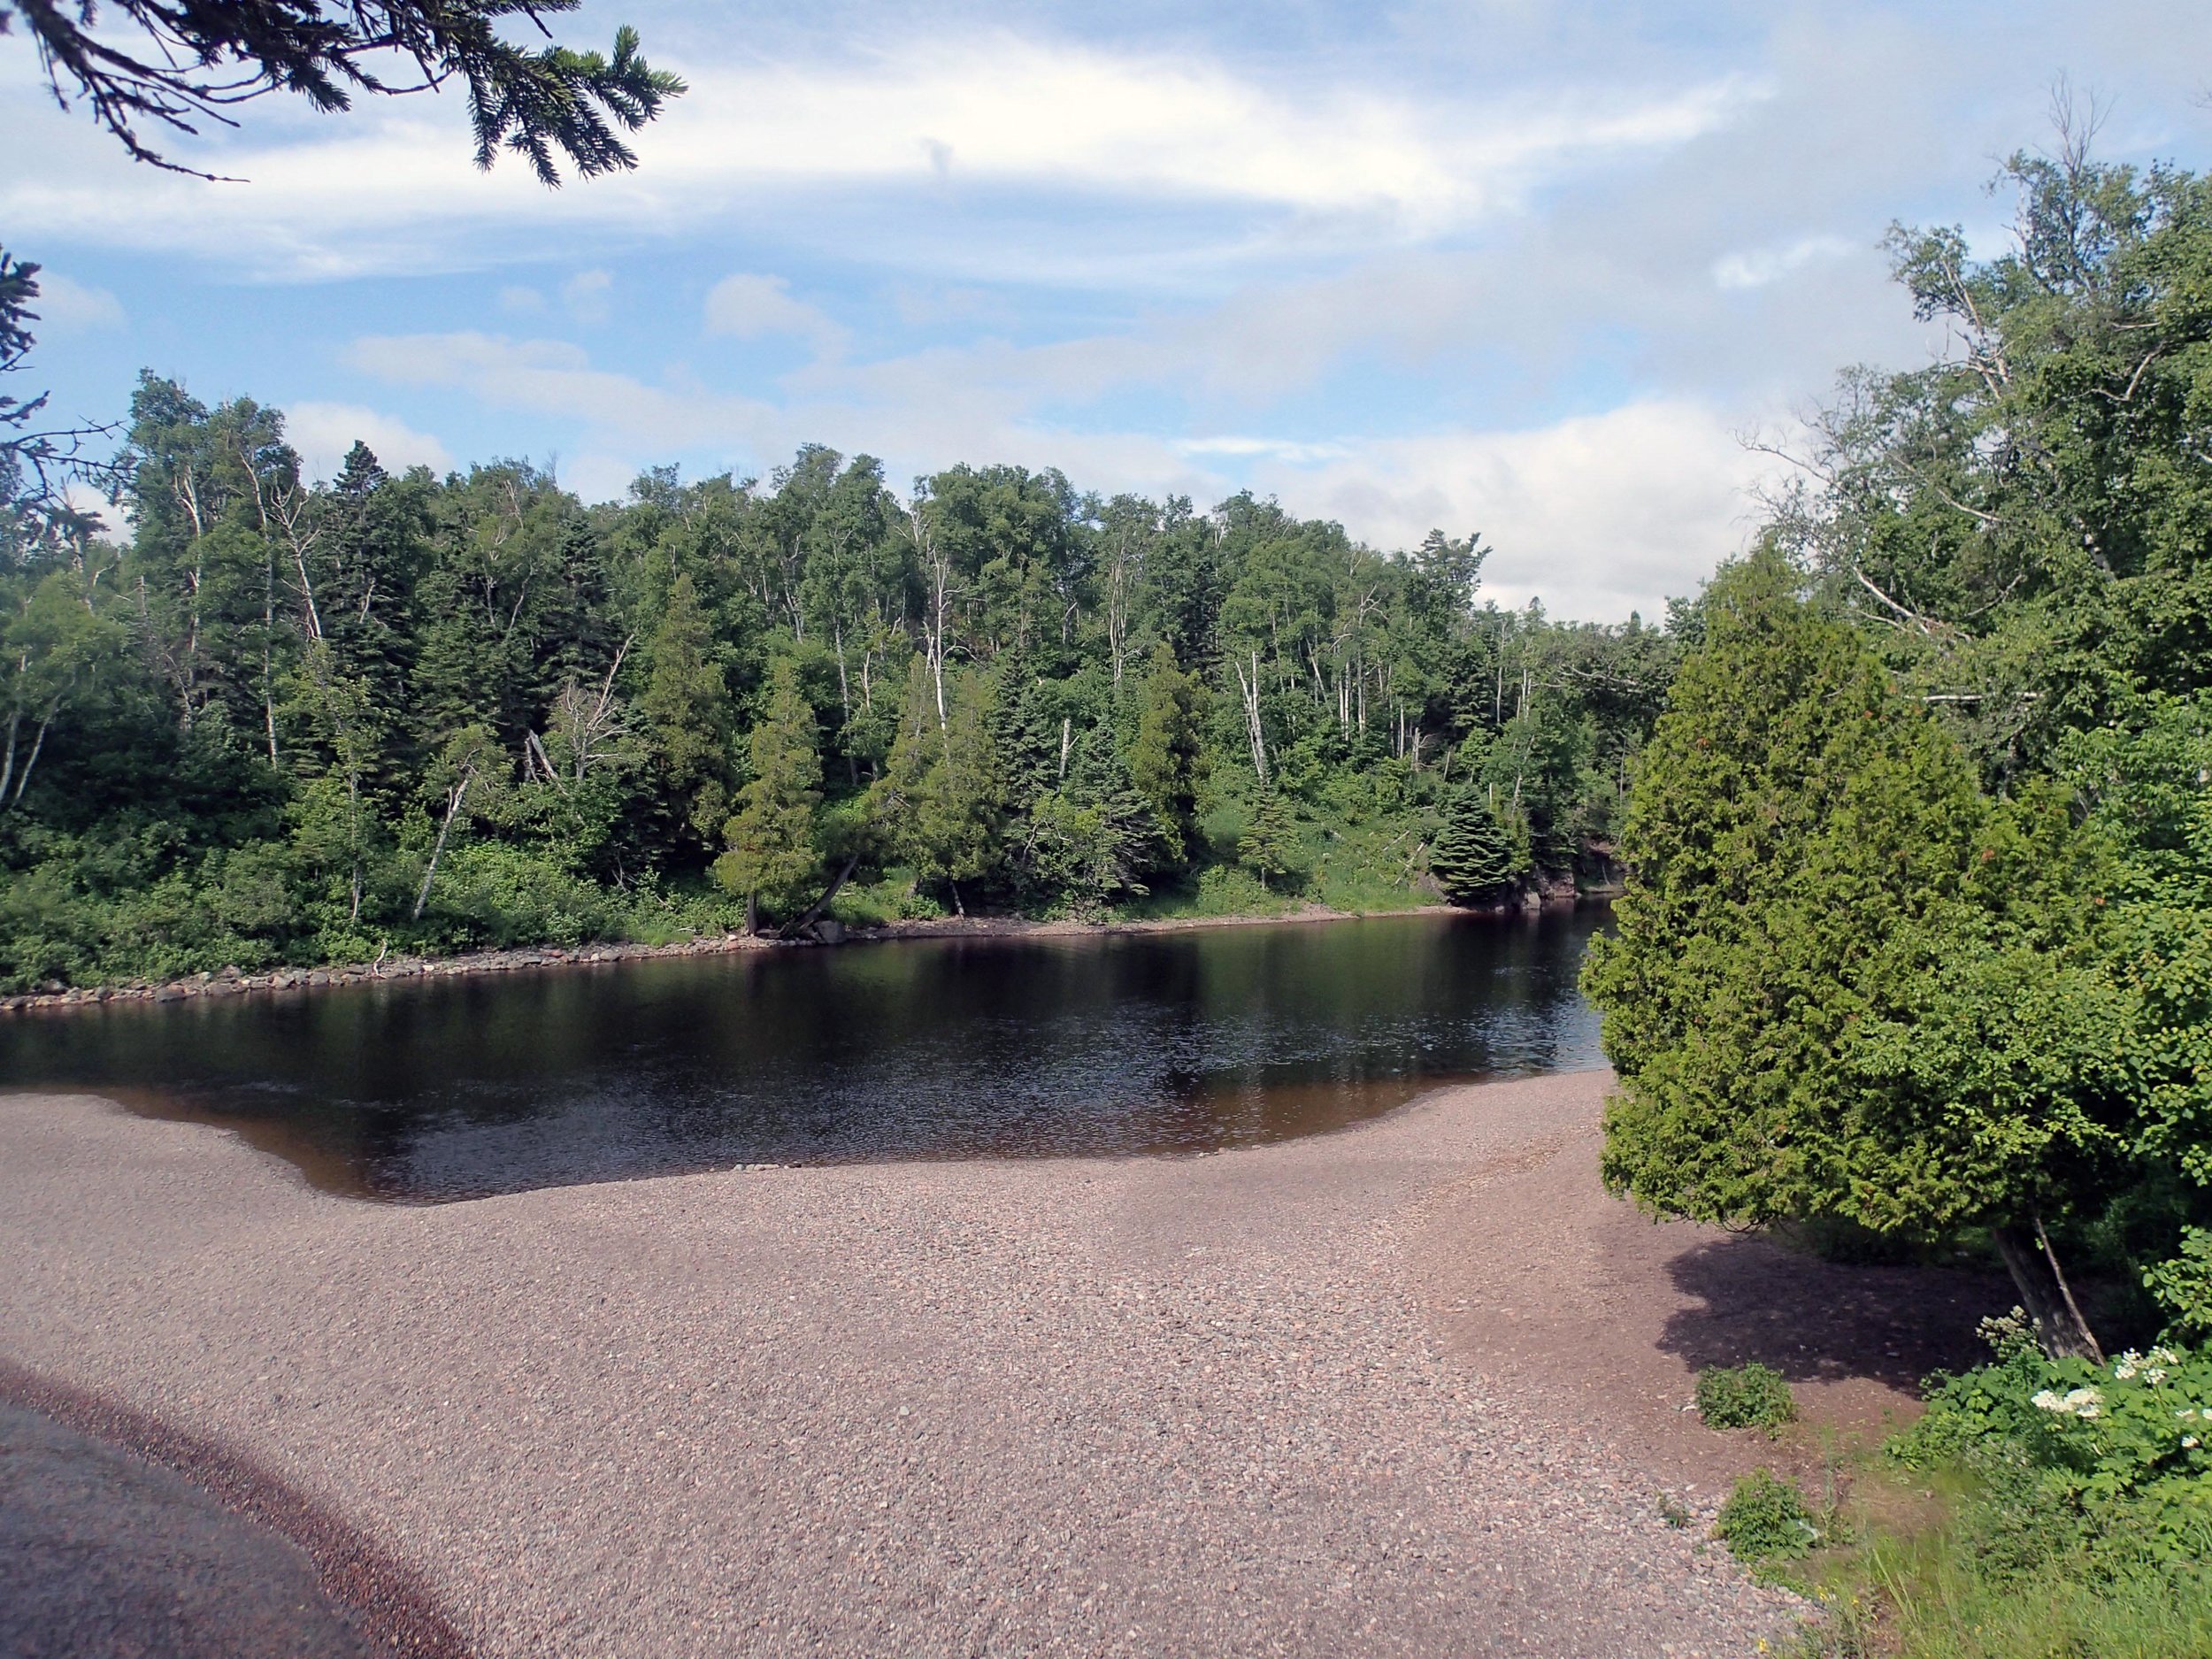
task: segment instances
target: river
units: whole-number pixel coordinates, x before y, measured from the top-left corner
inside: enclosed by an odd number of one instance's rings
[[[119,1004],[9,1020],[0,1030],[0,1087],[100,1092],[150,1116],[216,1123],[293,1164],[316,1186],[358,1198],[415,1203],[737,1164],[922,1157],[1194,1153],[1330,1130],[1376,1116],[1441,1083],[1600,1065],[1596,1019],[1574,987],[1584,947],[1607,911],[1586,906],[1509,919],[1441,912],[1335,922],[1065,937],[956,938],[643,961],[159,1004]]]

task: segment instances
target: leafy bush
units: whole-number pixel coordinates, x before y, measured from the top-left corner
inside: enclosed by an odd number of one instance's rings
[[[2053,1552],[2059,1538],[2077,1541],[2110,1570],[2175,1565],[2212,1555],[2212,1354],[2167,1348],[2124,1354],[2101,1366],[2079,1358],[2047,1359],[2016,1330],[2000,1326],[1998,1362],[1955,1377],[1932,1379],[1928,1415],[1892,1444],[1891,1455],[1906,1467],[1926,1468],[1948,1460],[1964,1461],[1982,1472],[1996,1495],[1985,1531],[2000,1563],[2018,1555],[2032,1563]],[[2024,1517],[2040,1541],[2024,1552],[2015,1540]]]
[[[2212,1231],[2192,1226],[2185,1231],[2177,1256],[2144,1271],[2144,1283],[2170,1317],[2170,1333],[2191,1340],[2212,1340]]]
[[[1802,1558],[1820,1541],[1822,1532],[1797,1487],[1761,1467],[1738,1481],[1717,1517],[1715,1533],[1740,1560],[1754,1563]]]
[[[1695,1383],[1695,1406],[1707,1426],[1718,1430],[1743,1428],[1774,1429],[1796,1418],[1796,1404],[1785,1378],[1762,1363],[1753,1362],[1739,1367],[1709,1367],[1700,1371]]]

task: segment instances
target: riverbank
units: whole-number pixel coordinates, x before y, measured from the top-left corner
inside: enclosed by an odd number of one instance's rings
[[[164,982],[21,993],[0,997],[0,1012],[42,1012],[130,1002],[170,1002],[274,992],[296,992],[369,983],[618,964],[650,959],[935,938],[1080,937],[1356,920],[1368,918],[1450,913],[1453,907],[1439,904],[1354,911],[1309,904],[1281,914],[1145,918],[1096,923],[986,917],[898,921],[853,929],[825,923],[823,937],[789,940],[730,933],[657,945],[627,942],[518,948],[439,957],[400,956],[373,962],[243,972],[233,968]],[[1462,914],[1510,915],[1523,913],[1518,904]],[[1542,904],[1575,903],[1574,896],[1552,894]]]
[[[421,1582],[480,1659],[567,1655],[1746,1655],[1787,1634],[1799,1604],[1751,1584],[1702,1531],[1730,1469],[1771,1451],[1699,1431],[1694,1468],[1655,1449],[1655,1424],[1680,1427],[1697,1333],[1720,1326],[1807,1342],[1844,1387],[1888,1389],[1852,1370],[1868,1337],[1836,1312],[1880,1297],[1926,1355],[1970,1339],[1971,1313],[1877,1272],[1834,1268],[1787,1310],[1724,1234],[1647,1223],[1596,1190],[1597,1118],[1608,1078],[1587,1072],[1441,1092],[1380,1122],[1332,1136],[1194,1158],[909,1164],[734,1171],[550,1190],[419,1209],[328,1198],[221,1133],[137,1119],[84,1096],[0,1100],[0,1359],[229,1449],[356,1529]],[[1532,1317],[1607,1333],[1559,1347]],[[1662,1518],[1663,1495],[1694,1517],[1683,1528]]]

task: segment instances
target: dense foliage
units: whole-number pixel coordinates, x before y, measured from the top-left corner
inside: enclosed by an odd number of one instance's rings
[[[2115,1307],[2114,1318],[2193,1340],[2212,1317],[2212,187],[2185,173],[2097,166],[2075,145],[2008,166],[2022,203],[2016,252],[1977,264],[1957,232],[1895,233],[1898,270],[1924,314],[1950,322],[1958,354],[1907,374],[1855,373],[1816,431],[1808,485],[1781,503],[1760,552],[1717,578],[1699,608],[1701,632],[1641,764],[1622,848],[1632,871],[1618,941],[1598,949],[1588,972],[1623,1086],[1608,1120],[1607,1176],[1656,1210],[1739,1223],[1825,1217],[1924,1239],[1987,1225],[2048,1346],[2101,1357],[2061,1263],[2067,1255],[2121,1269],[2155,1304]]]
[[[1473,796],[1513,834],[1509,885],[1604,865],[1631,754],[1664,693],[1674,643],[1647,626],[1573,626],[1479,602],[1479,546],[1436,535],[1409,556],[1384,555],[1245,495],[1215,509],[1081,495],[1057,473],[956,466],[895,496],[873,461],[810,448],[764,482],[649,472],[624,502],[588,508],[544,472],[518,462],[393,476],[358,445],[326,486],[306,481],[276,411],[243,398],[211,406],[150,375],[134,397],[124,457],[129,539],[0,531],[5,681],[0,698],[0,982],[12,987],[495,943],[677,934],[757,914],[765,926],[985,909],[1094,918],[1129,905],[1260,909],[1301,893],[1353,905],[1419,902],[1441,807]]]

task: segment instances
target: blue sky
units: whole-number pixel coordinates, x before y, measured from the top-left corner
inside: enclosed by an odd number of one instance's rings
[[[1688,589],[1744,541],[1772,462],[1739,440],[1781,432],[1852,361],[1911,362],[1940,347],[1889,284],[1877,244],[1890,220],[1963,222],[1979,248],[2001,247],[2010,204],[1983,189],[2002,153],[2043,142],[2056,76],[2110,104],[2099,149],[2108,158],[2201,165],[2211,134],[2212,40],[2193,4],[2128,4],[1910,6],[1463,4],[1075,7],[844,3],[790,9],[592,4],[561,35],[598,45],[625,19],[693,91],[639,142],[639,173],[546,193],[517,166],[474,172],[457,99],[407,99],[331,119],[272,98],[249,110],[243,129],[174,153],[248,182],[214,185],[134,168],[82,119],[53,110],[19,35],[0,42],[0,128],[29,162],[0,179],[0,230],[51,273],[38,364],[60,407],[91,417],[118,412],[141,366],[179,378],[204,400],[246,394],[282,407],[310,466],[326,470],[357,435],[392,465],[531,457],[594,500],[618,495],[643,465],[764,475],[803,441],[881,456],[895,484],[959,459],[1060,466],[1079,487],[1215,498],[1248,486],[1391,548],[1439,526],[1492,541],[1491,590],[1573,616],[1613,619]]]

